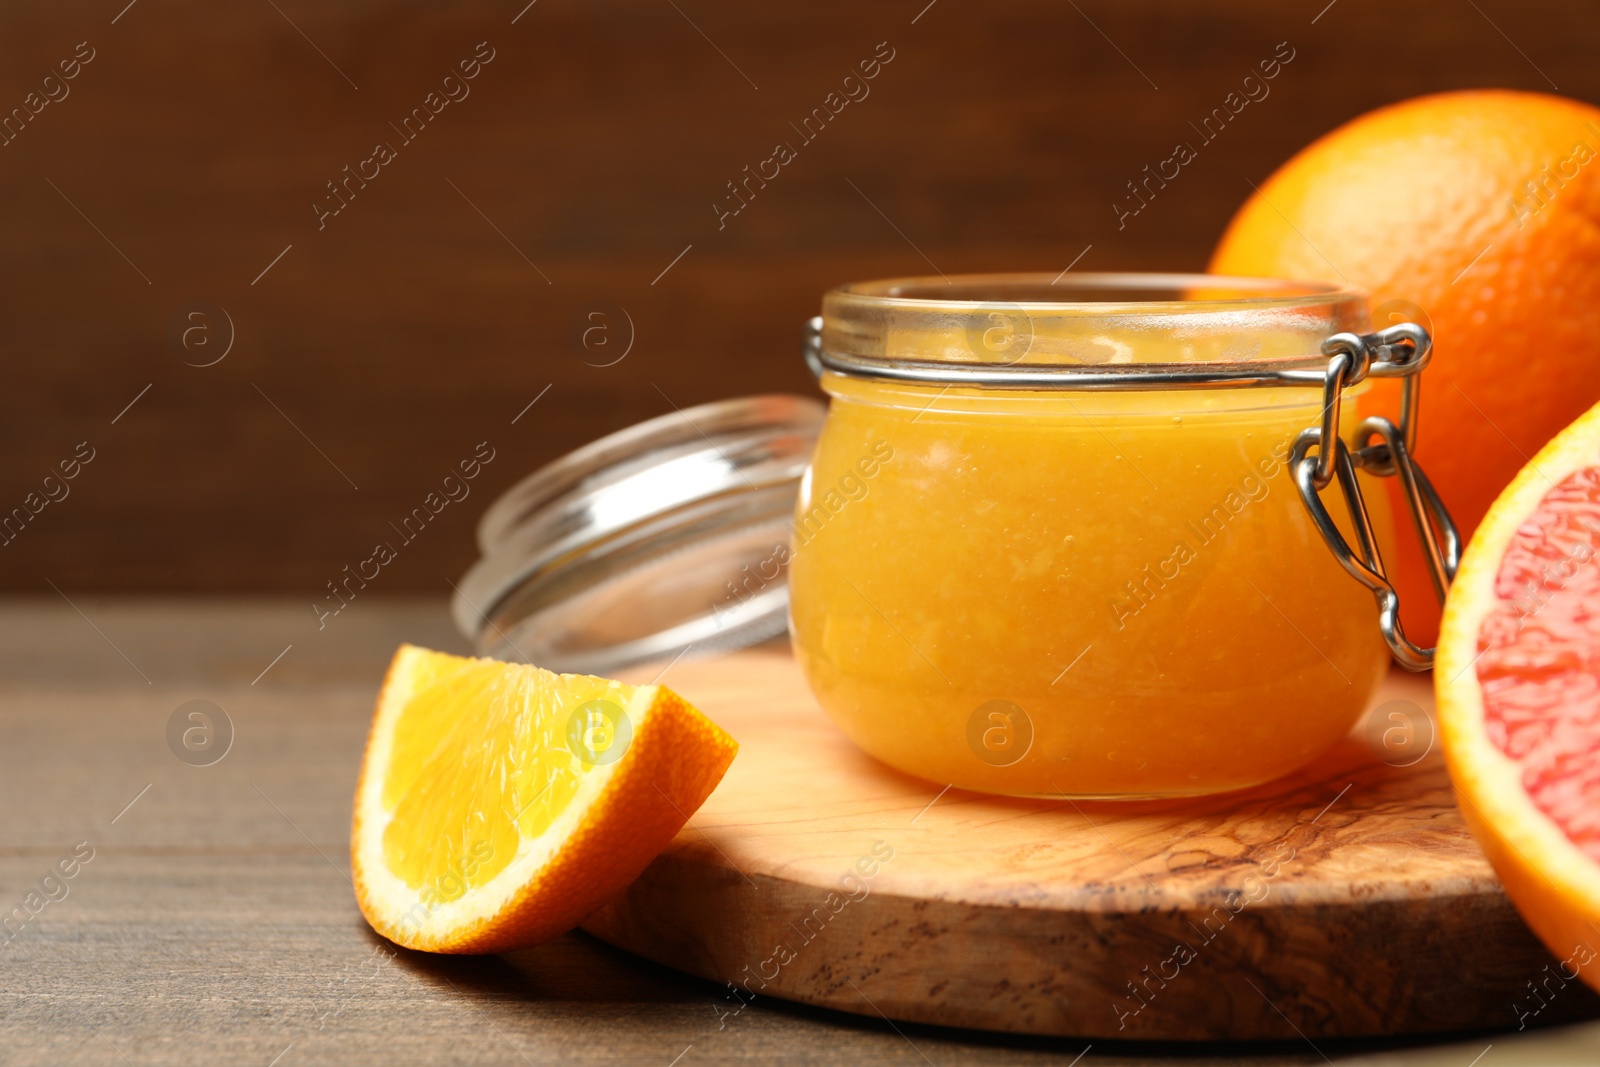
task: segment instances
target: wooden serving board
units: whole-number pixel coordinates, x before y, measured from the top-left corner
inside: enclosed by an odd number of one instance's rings
[[[1538,1007],[1527,987],[1555,964],[1519,919],[1458,815],[1438,751],[1408,766],[1391,766],[1361,728],[1310,771],[1248,792],[1198,800],[1124,803],[1021,801],[950,790],[896,772],[856,750],[817,707],[790,655],[765,649],[675,666],[666,680],[737,737],[742,749],[718,790],[639,880],[584,925],[594,936],[653,960],[725,984],[725,1024],[755,997],[770,996],[890,1019],[1028,1033],[1133,1039],[1310,1038],[1516,1026],[1521,1011]],[[1539,1024],[1600,1013],[1600,998],[1570,982],[1533,1017]],[[1377,701],[1408,700],[1432,713],[1430,680],[1396,673]]]

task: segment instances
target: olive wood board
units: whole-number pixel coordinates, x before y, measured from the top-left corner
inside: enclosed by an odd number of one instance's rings
[[[1519,918],[1461,820],[1437,746],[1421,757],[1387,755],[1362,726],[1308,770],[1252,790],[1202,799],[1136,802],[1041,801],[972,794],[899,773],[856,749],[817,706],[790,654],[769,648],[674,665],[664,680],[733,734],[742,748],[721,784],[669,847],[630,888],[584,922],[588,932],[627,951],[724,984],[723,1023],[758,997],[774,997],[895,1020],[1036,1034],[1129,1039],[1291,1039],[1500,1028],[1600,1015],[1600,999],[1576,983],[1535,1001],[1528,983],[1549,983],[1556,964]],[[1431,717],[1431,679],[1394,672],[1375,701],[1409,700]]]

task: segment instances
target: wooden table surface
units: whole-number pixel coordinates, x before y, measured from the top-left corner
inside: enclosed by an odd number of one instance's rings
[[[381,669],[401,639],[460,651],[442,602],[365,601],[318,631],[309,610],[296,602],[104,601],[74,594],[67,599],[0,602],[0,919],[22,912],[0,931],[0,1063],[148,1064],[225,1062],[284,1067],[313,1063],[619,1063],[690,1067],[705,1063],[1102,1064],[1316,1064],[1403,1047],[1397,1043],[1301,1042],[1253,1046],[1144,1045],[1014,1037],[890,1023],[762,999],[719,1026],[722,990],[574,934],[535,950],[488,958],[435,958],[396,950],[370,932],[356,910],[348,878],[348,821],[357,762]],[[190,766],[168,749],[168,718],[190,699],[220,705],[233,725],[232,747],[212,766]],[[1479,1067],[1531,1062],[1511,1034],[1461,1035],[1459,1046],[1381,1057],[1383,1063],[1467,1063],[1488,1045]],[[1541,1050],[1541,1063],[1598,1062],[1600,1035],[1591,1025],[1554,1034],[1571,1059]],[[69,880],[51,877],[58,860],[84,854]]]

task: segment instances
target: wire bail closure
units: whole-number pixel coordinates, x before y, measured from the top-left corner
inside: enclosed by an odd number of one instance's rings
[[[1426,671],[1433,667],[1434,649],[1420,648],[1406,637],[1400,620],[1399,596],[1387,575],[1355,472],[1359,469],[1377,477],[1399,477],[1416,535],[1421,542],[1436,595],[1442,603],[1460,563],[1460,535],[1444,504],[1413,456],[1418,422],[1420,375],[1431,358],[1431,340],[1425,328],[1406,322],[1368,334],[1340,333],[1327,338],[1320,347],[1326,363],[1318,366],[1314,357],[1215,364],[1138,364],[1096,365],[963,362],[858,356],[832,351],[824,345],[824,319],[818,315],[807,322],[801,351],[813,373],[923,384],[1012,390],[1154,391],[1177,388],[1232,388],[1319,387],[1324,397],[1320,425],[1305,429],[1295,438],[1289,464],[1302,502],[1339,565],[1373,594],[1379,609],[1379,628],[1397,663],[1411,671]],[[1367,417],[1357,427],[1353,448],[1338,438],[1343,392],[1369,378],[1401,378],[1402,400],[1399,426],[1384,416]],[[1320,495],[1336,481],[1345,500],[1359,551],[1352,549]]]
[[[1379,608],[1379,628],[1397,663],[1412,672],[1432,669],[1435,649],[1420,647],[1406,637],[1400,619],[1399,595],[1388,578],[1355,473],[1360,468],[1378,477],[1399,477],[1416,536],[1422,545],[1435,593],[1441,604],[1458,569],[1461,547],[1459,533],[1446,507],[1412,455],[1417,431],[1420,377],[1431,357],[1431,340],[1425,330],[1410,322],[1369,334],[1338,333],[1323,342],[1322,352],[1329,357],[1323,385],[1324,404],[1320,426],[1301,431],[1294,443],[1289,462],[1301,499],[1327,546],[1344,569],[1372,593]],[[1385,416],[1369,416],[1358,425],[1353,449],[1337,433],[1344,390],[1369,376],[1402,378],[1401,420],[1398,427]],[[1349,511],[1359,551],[1353,551],[1322,501],[1321,493],[1336,479]]]

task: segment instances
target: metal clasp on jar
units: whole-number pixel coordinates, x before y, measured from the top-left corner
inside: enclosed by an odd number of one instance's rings
[[[1431,339],[1422,327],[1407,322],[1369,334],[1339,333],[1328,338],[1320,347],[1327,364],[1317,368],[1310,358],[1258,362],[1089,365],[1060,364],[954,363],[912,358],[870,358],[831,351],[825,344],[822,317],[808,321],[802,344],[806,363],[820,377],[824,372],[907,383],[998,389],[1112,391],[1153,391],[1180,388],[1321,388],[1324,400],[1321,425],[1301,431],[1293,445],[1290,466],[1303,503],[1328,546],[1343,568],[1372,592],[1379,607],[1379,627],[1396,661],[1413,672],[1431,669],[1435,650],[1421,648],[1406,638],[1400,620],[1399,597],[1384,567],[1355,471],[1400,479],[1415,531],[1423,547],[1435,592],[1442,602],[1458,567],[1461,544],[1452,518],[1414,457],[1421,373],[1431,357]],[[1384,417],[1368,417],[1358,425],[1353,448],[1337,437],[1344,391],[1370,377],[1402,379],[1402,411],[1399,425]],[[1358,547],[1352,549],[1320,497],[1336,479],[1348,505]]]
[[[1380,477],[1399,476],[1415,532],[1422,545],[1436,594],[1442,603],[1460,561],[1460,536],[1445,506],[1412,455],[1417,431],[1420,377],[1431,356],[1431,338],[1416,324],[1405,323],[1370,334],[1337,333],[1322,344],[1322,352],[1329,357],[1323,383],[1322,425],[1301,431],[1294,442],[1290,464],[1303,504],[1339,564],[1373,594],[1379,609],[1379,627],[1397,663],[1412,671],[1431,669],[1435,650],[1421,648],[1406,637],[1401,623],[1399,598],[1383,564],[1355,472],[1359,469]],[[1399,426],[1382,416],[1371,416],[1359,423],[1352,448],[1337,436],[1344,390],[1368,378],[1402,378],[1402,406]],[[1336,479],[1346,502],[1359,550],[1351,548],[1320,497]]]

